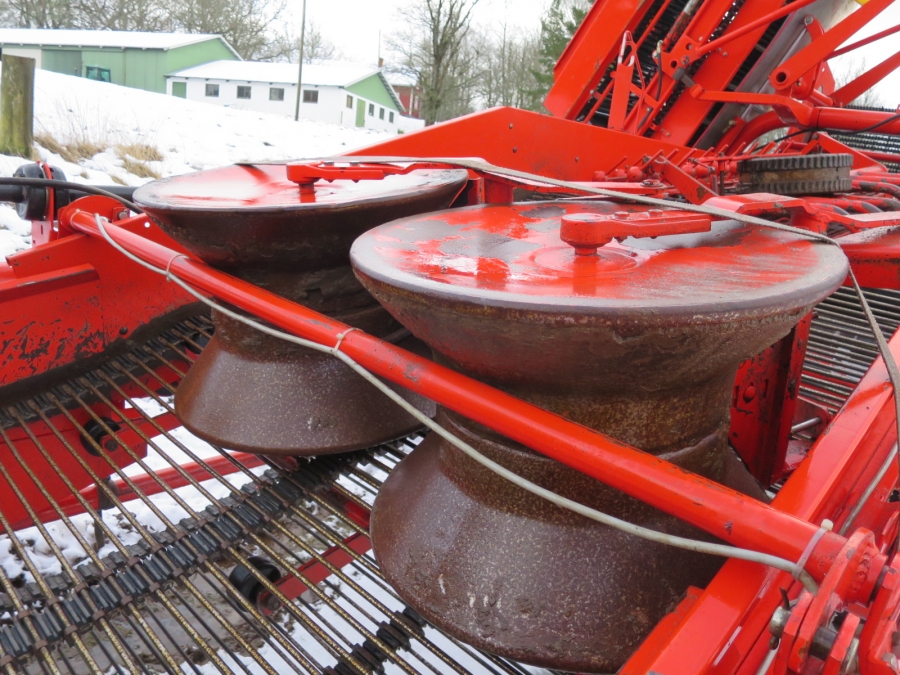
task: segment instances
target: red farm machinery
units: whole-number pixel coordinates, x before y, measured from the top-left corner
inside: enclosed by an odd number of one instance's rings
[[[7,558],[0,568],[0,669],[7,673],[416,673],[492,675],[561,672],[643,675],[900,673],[900,590],[898,456],[900,273],[900,112],[854,108],[851,103],[900,65],[899,52],[838,88],[828,61],[875,40],[895,40],[900,24],[852,44],[853,35],[879,19],[891,0],[597,0],[564,52],[545,104],[551,116],[502,107],[441,123],[346,156],[219,168],[113,191],[75,184],[47,164],[28,165],[0,183],[0,196],[33,223],[33,246],[0,264],[0,521]]]

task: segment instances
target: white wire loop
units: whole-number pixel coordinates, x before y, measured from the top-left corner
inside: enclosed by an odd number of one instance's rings
[[[335,356],[340,352],[340,348],[342,343],[344,339],[350,332],[355,331],[360,329],[353,327],[351,327],[346,330],[340,333],[337,337],[337,341],[331,351]]]
[[[807,562],[813,551],[818,543],[825,534],[833,529],[833,522],[827,519],[824,519],[820,527],[813,536],[808,543],[796,565],[797,569],[804,569]]]
[[[165,269],[165,276],[167,280],[172,280],[171,267],[175,260],[182,257],[187,257],[183,254],[176,254],[170,258]],[[100,222],[99,215],[96,215],[95,217],[97,221],[98,227],[101,227]]]

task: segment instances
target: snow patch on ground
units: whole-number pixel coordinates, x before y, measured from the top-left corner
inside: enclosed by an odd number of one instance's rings
[[[167,529],[162,517],[175,524],[190,515],[184,506],[198,514],[211,503],[201,490],[192,486],[185,486],[174,491],[178,498],[165,494],[153,496],[153,503],[158,513],[139,500],[125,502],[125,506],[138,522],[152,533]],[[37,527],[30,527],[15,532],[33,566],[41,575],[62,574],[63,570],[49,543],[43,537]],[[158,471],[194,461],[187,452],[162,435],[151,438],[144,464],[151,470]],[[88,555],[76,536],[63,521],[52,521],[45,526],[48,533],[70,564],[76,566],[88,560]],[[33,576],[17,552],[9,535],[4,533],[0,538],[0,565],[11,580],[19,578],[24,582],[33,581]],[[113,533],[127,546],[143,539],[127,519],[115,508],[104,513],[104,521]],[[185,448],[197,458],[205,459],[221,456],[218,451],[180,426],[169,433]],[[96,544],[94,522],[89,514],[79,514],[69,519],[85,541],[93,548]],[[229,488],[216,479],[201,482],[201,488],[217,500],[231,493]],[[250,479],[245,475],[237,473],[228,476],[229,483],[238,488]],[[124,469],[124,474],[129,477],[144,474],[145,470],[135,462]],[[150,398],[137,401],[146,412],[162,407]],[[101,559],[118,549],[108,542],[97,551]],[[263,466],[250,470],[257,474],[265,470]]]
[[[36,148],[42,160],[62,169],[69,180],[94,185],[123,184],[137,186],[153,180],[127,172],[116,146],[145,144],[157,149],[163,160],[144,162],[148,168],[165,177],[242,162],[258,162],[327,156],[345,152],[391,138],[390,133],[303,120],[297,121],[280,116],[230,108],[45,71],[37,70],[35,76],[35,116],[34,129],[36,136],[49,135],[62,144],[92,144],[106,149],[75,164],[40,146]],[[11,206],[0,204],[0,258],[31,246],[30,223],[20,220]],[[0,176],[9,176],[28,160],[0,155]]]

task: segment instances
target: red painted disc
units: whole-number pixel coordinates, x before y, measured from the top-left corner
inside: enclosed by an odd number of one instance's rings
[[[560,220],[563,214],[647,211],[646,207],[598,202],[547,202],[466,208],[432,213],[394,221],[362,234],[352,247],[351,260],[358,273],[374,282],[451,301],[521,309],[564,308],[568,311],[609,314],[646,308],[657,315],[760,309],[782,311],[811,304],[832,291],[847,276],[847,259],[837,247],[773,229],[746,226],[735,221],[715,221],[710,232],[643,239],[628,238],[599,248],[596,256],[580,256],[559,238]]]
[[[191,252],[210,264],[231,270],[248,265],[257,267],[286,266],[292,270],[322,268],[346,263],[347,252],[353,240],[365,230],[399,217],[445,208],[465,186],[469,174],[462,170],[418,170],[406,175],[393,175],[380,180],[318,182],[311,186],[302,187],[288,180],[284,163],[265,165],[237,165],[173,177],[147,184],[135,192],[134,199],[163,230]]]
[[[195,209],[203,211],[218,209],[264,210],[273,209],[309,210],[324,206],[332,207],[350,204],[363,204],[369,201],[396,198],[425,189],[437,188],[449,182],[457,182],[464,172],[445,170],[417,170],[405,175],[388,176],[382,180],[336,180],[332,182],[321,180],[309,187],[302,188],[287,179],[285,164],[240,164],[168,178],[150,183],[136,191],[135,198],[142,207],[152,210],[174,210]]]

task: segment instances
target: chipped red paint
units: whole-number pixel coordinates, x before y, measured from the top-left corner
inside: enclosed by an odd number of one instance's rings
[[[0,387],[14,383],[94,355],[130,336],[133,331],[193,301],[189,295],[163,278],[127,260],[111,257],[105,243],[69,231],[68,235],[8,256],[5,265],[0,265],[0,300],[3,310],[0,320]],[[142,216],[119,222],[122,227],[178,249],[176,244]],[[88,197],[74,204],[109,216],[122,210],[118,203],[104,198]]]
[[[808,339],[811,316],[808,315],[785,337],[742,365],[734,384],[729,439],[756,478],[764,485],[770,485],[789,473],[787,456],[791,425],[794,421],[798,401],[800,377]],[[826,417],[822,412],[819,419]]]

